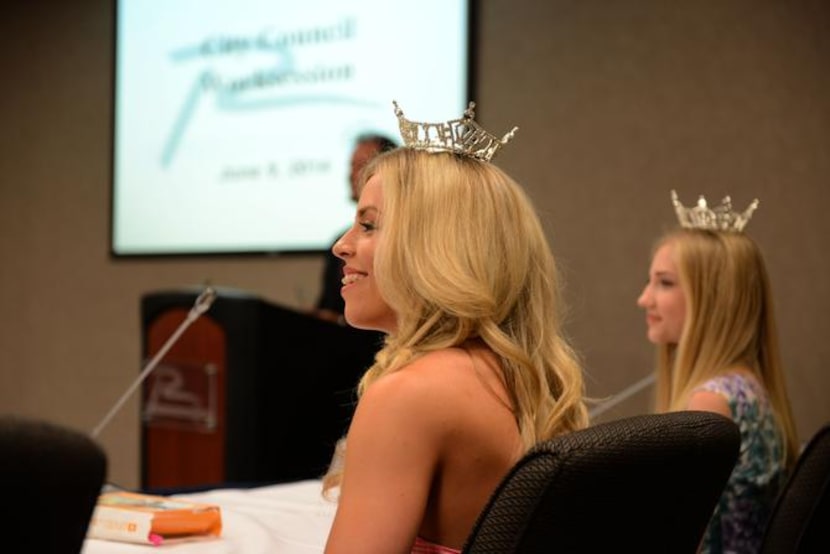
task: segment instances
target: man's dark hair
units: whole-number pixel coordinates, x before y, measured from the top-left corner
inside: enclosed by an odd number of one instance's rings
[[[395,141],[384,135],[372,133],[359,135],[355,141],[355,144],[362,144],[368,142],[374,143],[378,145],[380,153],[386,152],[395,149],[398,145]]]

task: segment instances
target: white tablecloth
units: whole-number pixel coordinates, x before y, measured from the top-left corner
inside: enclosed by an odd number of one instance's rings
[[[191,541],[171,541],[156,547],[152,546],[90,539],[85,540],[82,554],[149,554],[153,552],[179,554],[303,554],[322,553],[337,505],[322,498],[320,481],[314,480],[249,489],[218,489],[200,493],[175,495],[180,498],[220,505],[223,527],[221,537]]]

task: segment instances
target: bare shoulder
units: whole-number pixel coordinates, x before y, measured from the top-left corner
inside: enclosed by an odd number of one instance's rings
[[[727,399],[721,394],[716,392],[705,390],[699,390],[690,395],[687,407],[690,410],[707,411],[717,413],[732,418],[732,416]]]
[[[472,360],[467,352],[459,348],[448,348],[427,353],[403,367],[398,373],[424,383],[428,386],[434,385],[436,381],[442,384],[458,379],[463,379],[471,376]]]
[[[378,378],[363,393],[358,403],[349,431],[349,450],[354,446],[361,451],[372,452],[379,459],[389,459],[395,451],[408,452],[408,463],[415,459],[426,460],[434,459],[447,436],[466,424],[467,417],[459,417],[458,404],[459,378],[453,373],[463,373],[448,369],[465,360],[462,354],[441,351],[428,354],[397,370]],[[391,454],[386,450],[390,445],[395,445]]]
[[[471,361],[465,352],[459,349],[443,349],[425,354],[403,367],[378,379],[366,391],[361,399],[361,403],[378,404],[400,408],[411,407],[417,409],[428,407],[440,408],[447,399],[456,396],[458,387],[469,378]]]

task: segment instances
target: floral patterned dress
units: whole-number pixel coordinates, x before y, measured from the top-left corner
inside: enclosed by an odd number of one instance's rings
[[[710,521],[701,546],[701,553],[718,554],[751,554],[759,551],[766,522],[776,497],[785,479],[783,464],[783,440],[777,428],[772,410],[765,390],[755,378],[741,373],[731,373],[706,382],[695,390],[704,390],[720,394],[727,400],[733,419],[740,429],[741,441],[739,457]]]

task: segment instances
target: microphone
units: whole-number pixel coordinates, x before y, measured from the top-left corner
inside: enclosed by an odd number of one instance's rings
[[[155,355],[145,366],[139,375],[91,432],[91,437],[95,439],[136,389],[156,367],[163,357],[190,325],[210,308],[217,296],[215,290],[207,285],[204,290],[199,294],[185,319],[168,339]]]
[[[641,390],[651,385],[656,380],[656,375],[653,373],[627,387],[620,392],[614,395],[608,400],[599,405],[588,413],[591,420],[621,403]]]

